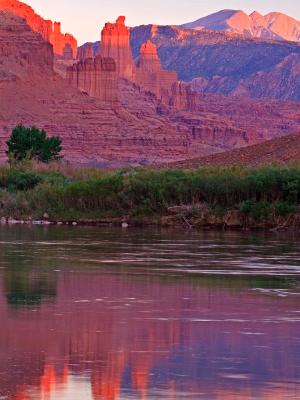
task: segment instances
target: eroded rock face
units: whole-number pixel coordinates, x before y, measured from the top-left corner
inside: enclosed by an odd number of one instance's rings
[[[70,44],[65,44],[63,51],[63,59],[67,61],[69,60],[73,60],[73,52],[72,48]]]
[[[63,34],[61,31],[61,23],[59,22],[54,22],[53,26],[53,30],[50,36],[50,42],[53,46],[54,53],[58,55],[63,56],[66,45],[70,46],[72,50],[72,57],[75,58],[77,57],[77,42],[75,38],[71,35],[69,34]]]
[[[244,97],[278,98],[285,99],[300,100],[300,54],[293,53],[288,56],[274,68],[270,71],[261,71],[240,82],[240,83],[232,93],[234,95]]]
[[[88,58],[93,58],[94,56],[94,54],[93,43],[86,43],[86,44],[78,48],[78,52],[77,57],[79,60],[84,60]]]
[[[119,17],[115,24],[107,23],[102,31],[101,55],[105,57],[112,57],[116,62],[118,78],[124,78],[136,83],[146,91],[153,93],[159,101],[166,105],[175,107],[179,109],[192,111],[196,110],[195,103],[195,94],[190,86],[182,82],[178,82],[178,78],[176,72],[167,70],[162,67],[156,46],[153,42],[149,40],[142,44],[140,48],[140,54],[136,66],[134,62],[130,46],[130,37],[131,33],[130,29],[125,26],[125,17]],[[80,48],[78,53],[79,59],[83,60],[94,57],[95,50],[92,43],[87,43]]]
[[[204,30],[188,30],[170,26],[157,26],[149,25],[136,27],[131,29],[131,46],[134,58],[139,56],[141,46],[146,40],[150,40],[157,45],[159,55],[164,69],[176,71],[180,80],[192,83],[194,88],[200,93],[210,93],[226,95],[235,95],[243,89],[243,96],[255,98],[300,99],[300,93],[299,89],[292,91],[292,87],[298,84],[297,70],[299,66],[300,44],[296,43],[244,37],[235,33],[219,32]]]
[[[64,50],[66,45],[70,45],[72,49],[72,55],[75,59],[77,56],[77,41],[73,36],[69,34],[65,34],[61,33],[61,26],[59,22],[54,22],[54,23],[50,20],[46,20],[41,17],[37,14],[34,11],[31,7],[17,0],[0,0],[0,10],[9,11],[24,18],[32,30],[40,34],[45,40],[49,42],[53,45],[54,53],[59,56],[64,57]]]
[[[117,68],[117,72],[120,77],[132,80],[134,76],[134,72],[135,68],[133,59],[130,47],[130,31],[125,25],[125,16],[120,16],[115,23],[106,23],[101,33],[101,53],[103,57],[107,57],[112,58],[116,61]]]
[[[51,44],[43,40],[40,35],[32,31],[23,19],[12,13],[0,10],[0,82],[13,81],[20,79],[25,79],[31,75],[42,74],[53,75],[53,53]],[[1,103],[2,107],[2,97],[0,93]]]
[[[177,85],[178,78],[176,72],[167,71],[162,68],[158,54],[156,45],[150,41],[146,41],[141,47],[139,60],[137,66],[135,79],[137,83],[147,90],[155,94],[157,98],[166,104],[170,104],[173,93],[172,91],[173,85]]]
[[[299,105],[295,102],[261,101],[204,94],[196,97],[184,83],[173,82],[171,100],[178,103],[166,104],[159,100],[155,94],[132,81],[119,78],[119,107],[115,108],[100,99],[103,93],[109,94],[112,82],[107,79],[107,73],[114,75],[113,62],[106,62],[104,58],[94,58],[77,66],[70,78],[75,87],[59,76],[53,73],[53,55],[52,46],[30,28],[24,19],[6,12],[0,12],[0,151],[1,162],[5,160],[5,144],[14,126],[19,123],[29,126],[35,125],[46,130],[49,135],[60,135],[63,141],[63,150],[66,160],[97,165],[107,165],[112,162],[117,166],[127,164],[152,164],[198,157],[224,150],[253,144],[274,137],[300,131]],[[148,64],[147,68],[157,73],[158,63],[153,46],[147,45],[143,55]],[[184,110],[185,106],[188,110],[194,108],[195,113]],[[103,91],[106,82],[108,89]],[[188,99],[189,105],[184,104]],[[92,96],[88,96],[88,90]]]
[[[77,63],[67,69],[67,78],[69,83],[83,92],[87,93],[88,95],[109,103],[113,106],[118,105],[118,95],[116,63],[112,58],[103,58],[99,55],[94,58],[88,58]]]

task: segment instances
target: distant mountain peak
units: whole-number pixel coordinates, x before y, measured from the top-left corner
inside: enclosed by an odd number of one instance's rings
[[[250,15],[250,17],[254,19],[257,18],[263,18],[263,15],[257,11],[253,11]]]
[[[198,30],[205,29],[238,33],[250,37],[255,37],[267,39],[284,40],[300,42],[300,21],[280,12],[271,12],[265,15],[263,15],[257,11],[252,12],[250,15],[241,10],[225,9],[199,19],[193,22],[182,25],[181,27],[188,29],[193,29]]]

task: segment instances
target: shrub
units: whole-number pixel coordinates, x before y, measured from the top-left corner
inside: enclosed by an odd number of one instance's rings
[[[21,191],[33,189],[37,185],[42,181],[42,177],[37,174],[30,171],[26,172],[15,170],[8,170],[6,175],[2,175],[0,182],[0,186],[7,189],[9,191],[16,191],[20,190]]]
[[[282,201],[274,204],[274,209],[277,214],[283,216],[290,214],[296,211],[296,206],[286,201]]]
[[[7,144],[8,148],[6,153],[11,160],[16,161],[21,161],[27,159],[32,159],[44,162],[61,158],[59,154],[62,150],[61,145],[61,139],[58,137],[53,137],[47,138],[46,132],[44,130],[40,130],[35,127],[27,128],[22,125],[18,125],[13,130],[10,138]]]

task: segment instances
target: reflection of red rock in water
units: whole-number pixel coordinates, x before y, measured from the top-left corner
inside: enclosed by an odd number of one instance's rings
[[[251,378],[243,381],[243,388],[237,388],[235,394],[245,394],[256,384],[255,375],[263,362],[266,377],[271,381],[278,382],[293,374],[297,356],[291,349],[287,351],[286,338],[297,337],[297,327],[285,322],[278,324],[259,322],[274,319],[278,315],[296,307],[297,299],[288,297],[277,303],[270,297],[250,292],[242,293],[237,289],[231,289],[199,287],[187,282],[169,283],[153,279],[146,282],[131,280],[127,281],[115,276],[89,276],[65,272],[58,281],[56,302],[52,304],[43,303],[34,318],[26,311],[8,311],[0,292],[0,371],[2,378],[0,394],[21,392],[23,397],[34,390],[37,395],[49,393],[60,393],[73,382],[67,380],[67,376],[83,374],[90,385],[95,400],[117,400],[120,395],[125,372],[130,368],[132,387],[140,399],[147,398],[153,381],[153,369],[159,365],[160,370],[178,368],[170,360],[170,355],[176,354],[176,348],[193,348],[192,353],[187,352],[182,367],[186,376],[184,385],[174,382],[172,373],[165,378],[162,390],[168,390],[169,398],[178,399],[178,391],[187,389],[207,393],[207,397],[226,395],[226,382],[217,373],[228,364],[218,361],[227,357],[247,359],[245,368],[251,372]],[[26,354],[38,354],[44,367],[40,370],[26,358]],[[241,334],[241,324],[237,321],[247,319],[247,331],[262,334],[250,336]],[[22,375],[14,374],[14,380],[9,382],[9,374],[17,371],[15,365],[26,365]],[[205,348],[200,369],[195,352]],[[252,350],[258,345],[265,349],[259,353]],[[268,346],[271,339],[276,341],[274,348]],[[86,299],[88,302],[76,303],[77,299]],[[211,370],[211,360],[216,360],[215,366]],[[26,389],[18,385],[27,381]],[[103,301],[97,301],[100,292]],[[14,400],[18,398],[15,394],[9,399]],[[213,386],[211,382],[216,380],[217,384]]]
[[[94,400],[117,400],[119,397],[121,388],[121,384],[124,372],[126,365],[126,353],[122,350],[120,350],[108,355],[107,363],[105,371],[93,371],[91,378],[91,384]]]
[[[59,387],[64,388],[68,382],[69,371],[67,365],[64,365],[63,369],[61,373],[58,372],[53,365],[49,363],[50,364],[45,364],[44,371],[40,381],[40,392],[42,396],[47,398],[47,396],[52,394],[51,393],[55,390],[59,390],[61,388]]]
[[[72,50],[72,55],[75,59],[77,56],[77,41],[73,36],[69,34],[65,34],[61,33],[61,25],[58,21],[53,23],[51,20],[45,20],[34,12],[34,10],[29,6],[17,0],[0,0],[0,10],[10,11],[24,18],[29,26],[33,29],[32,30],[40,34],[45,40],[49,42],[53,45],[54,53],[60,56],[64,56],[64,50],[66,45],[70,46]]]
[[[149,380],[152,366],[150,361],[143,362],[143,360],[137,360],[135,365],[133,366],[132,377],[131,376],[133,388],[138,392],[141,400],[145,400],[147,399]],[[142,355],[140,358],[142,359]]]

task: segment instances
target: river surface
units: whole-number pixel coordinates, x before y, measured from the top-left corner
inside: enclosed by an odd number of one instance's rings
[[[300,399],[300,237],[285,234],[259,233],[198,232],[93,228],[87,227],[13,227],[0,227],[0,400],[182,400],[186,399],[259,400]]]

